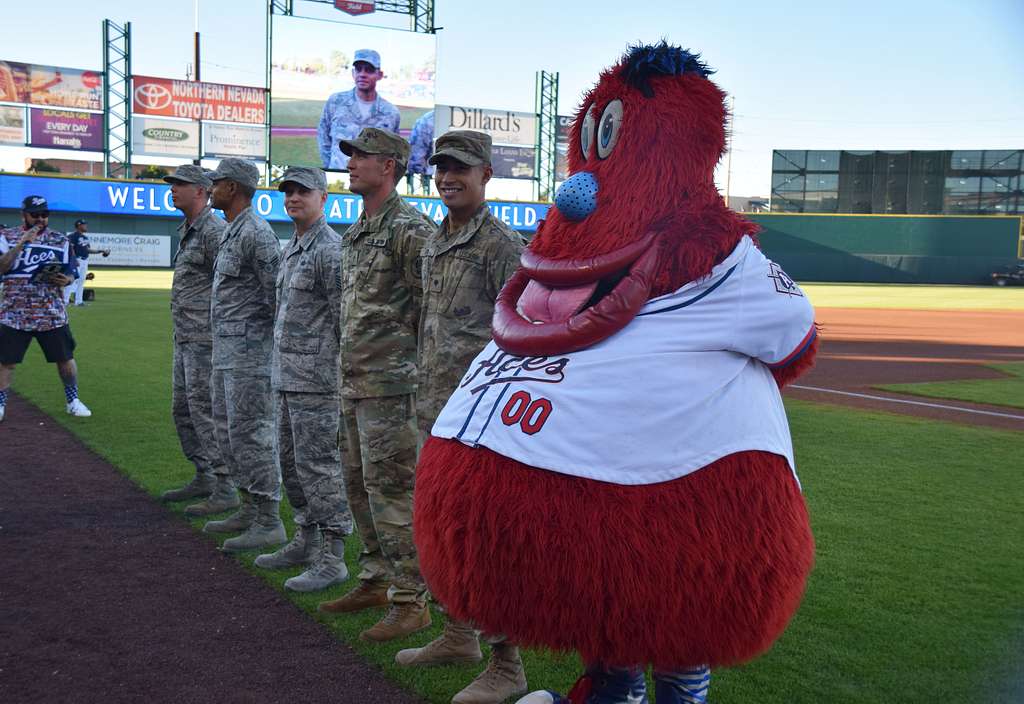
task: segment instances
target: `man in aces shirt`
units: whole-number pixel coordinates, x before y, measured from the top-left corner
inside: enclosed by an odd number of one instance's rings
[[[8,391],[15,367],[21,362],[32,339],[37,340],[48,362],[56,364],[65,390],[67,414],[86,418],[92,414],[78,397],[76,364],[73,357],[75,342],[71,334],[61,290],[73,280],[74,257],[65,235],[48,229],[49,208],[45,197],[29,195],[22,202],[22,226],[0,231],[0,276],[4,280],[0,298],[0,422],[4,417]]]

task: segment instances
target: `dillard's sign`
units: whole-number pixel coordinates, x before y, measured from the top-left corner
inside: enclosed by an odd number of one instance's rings
[[[494,144],[503,145],[535,146],[537,134],[537,115],[529,113],[494,110],[459,106],[438,105],[435,110],[435,137],[451,130],[472,130],[490,134]]]

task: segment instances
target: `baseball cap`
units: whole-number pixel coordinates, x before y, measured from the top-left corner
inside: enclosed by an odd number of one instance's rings
[[[436,140],[434,152],[428,161],[429,165],[436,165],[441,158],[448,157],[468,166],[474,166],[491,163],[491,153],[492,139],[489,134],[467,130],[457,130],[445,133]]]
[[[34,213],[49,212],[49,207],[47,202],[44,197],[37,195],[29,195],[24,198],[22,204],[22,210],[27,213]]]
[[[189,183],[201,186],[209,190],[212,186],[212,182],[210,176],[210,172],[200,166],[191,164],[186,164],[178,167],[173,174],[166,176],[163,180],[168,183]]]
[[[226,158],[220,161],[216,170],[210,175],[210,179],[215,182],[220,180],[229,179],[247,187],[254,188],[258,186],[260,175],[255,165],[248,161],[237,158]]]
[[[74,226],[77,227],[77,226],[87,224],[87,220],[83,219],[78,219],[74,222]]]
[[[318,168],[302,167],[290,167],[286,171],[278,184],[278,191],[284,191],[284,185],[288,182],[293,182],[310,189],[314,190],[318,190],[326,192],[327,188],[326,176],[324,171]]]
[[[366,62],[373,66],[374,68],[379,70],[381,65],[380,56],[377,51],[370,49],[359,49],[354,52],[353,65],[357,62]]]
[[[339,145],[340,150],[347,156],[351,156],[353,148],[368,154],[381,154],[393,156],[403,165],[408,163],[411,148],[409,143],[402,137],[391,132],[376,128],[368,127],[362,129],[358,136],[351,140],[340,140]]]

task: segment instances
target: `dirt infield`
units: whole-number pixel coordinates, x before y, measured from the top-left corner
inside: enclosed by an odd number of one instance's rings
[[[2,442],[0,522],[0,702],[308,702],[413,704],[422,700],[396,686],[266,584],[244,570],[234,559],[223,555],[43,413],[13,396],[0,432]]]
[[[786,390],[786,395],[796,398],[977,425],[1024,431],[1024,410],[959,401],[924,398],[874,389],[879,384],[1003,377],[1002,373],[982,365],[995,363],[1024,361],[1024,311],[938,311],[886,309],[818,308],[817,312],[821,341],[817,364],[812,371]]]

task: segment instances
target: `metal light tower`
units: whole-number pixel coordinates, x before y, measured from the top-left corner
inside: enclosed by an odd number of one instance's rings
[[[554,194],[556,163],[556,143],[558,120],[557,115],[559,74],[556,72],[538,71],[536,81],[536,110],[538,117],[538,125],[536,167],[537,199],[550,201]]]
[[[131,178],[131,133],[130,122],[131,100],[131,23],[125,22],[123,28],[110,20],[103,20],[104,55],[103,77],[104,115],[104,176],[108,178]]]

